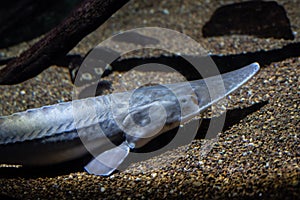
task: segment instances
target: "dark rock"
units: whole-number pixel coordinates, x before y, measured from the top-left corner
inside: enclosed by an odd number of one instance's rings
[[[117,35],[112,38],[113,41],[129,43],[134,43],[132,44],[140,45],[144,46],[154,44],[152,45],[159,44],[159,40],[158,40],[155,38],[150,37],[140,34],[136,32],[130,32],[132,31],[128,32],[121,33]]]
[[[268,38],[268,37],[288,39],[295,39],[291,29],[290,23],[285,10],[282,6],[273,1],[266,2],[262,1],[248,1],[250,2],[237,3],[224,6],[221,7],[216,10],[209,21],[204,26],[202,31],[204,37],[218,36],[234,34],[242,34],[255,35],[259,37]]]

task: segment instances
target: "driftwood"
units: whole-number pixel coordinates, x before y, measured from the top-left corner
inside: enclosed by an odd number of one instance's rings
[[[47,68],[58,60],[61,60],[80,40],[93,31],[106,21],[108,18],[130,0],[85,0],[59,25],[50,31],[40,40],[18,57],[8,62],[7,65],[0,70],[0,84],[4,84],[8,85],[13,84],[17,84],[35,76]]]
[[[60,23],[65,18],[70,14],[72,10],[82,2],[82,0],[62,0],[58,1],[48,0],[39,1],[35,0],[24,0],[20,1],[12,0],[1,0],[0,15],[0,39],[0,48],[6,48],[18,44],[22,42],[31,40],[46,33],[52,29]]]

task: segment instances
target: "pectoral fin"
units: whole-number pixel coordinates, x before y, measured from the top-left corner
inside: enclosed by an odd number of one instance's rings
[[[129,153],[130,149],[127,143],[128,142],[123,142],[122,144],[116,147],[106,151],[102,153],[95,158],[84,167],[87,172],[91,174],[98,175],[107,176],[109,175],[122,163]]]

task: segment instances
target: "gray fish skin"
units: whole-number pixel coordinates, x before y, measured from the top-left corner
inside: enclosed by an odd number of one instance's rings
[[[257,62],[240,69],[221,75],[224,85],[223,92],[216,91],[212,92],[214,88],[218,88],[220,76],[211,77],[201,80],[179,83],[154,86],[141,88],[133,91],[89,98],[32,109],[7,116],[0,116],[0,164],[42,165],[53,164],[77,158],[88,153],[85,147],[89,145],[89,150],[112,162],[112,166],[107,169],[98,162],[92,162],[86,169],[89,173],[101,175],[108,175],[125,159],[130,149],[142,147],[158,135],[179,125],[191,119],[219,100],[234,91],[250,79],[260,69]],[[112,142],[120,147],[116,149]],[[209,89],[205,83],[209,83]]]

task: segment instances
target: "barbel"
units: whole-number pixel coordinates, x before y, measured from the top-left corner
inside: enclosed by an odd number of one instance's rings
[[[88,98],[41,107],[0,117],[0,164],[18,164],[26,166],[34,166],[58,163],[77,158],[91,152],[96,156],[85,168],[90,174],[109,175],[124,161],[131,149],[140,148],[162,133],[174,128],[198,115],[210,106],[234,91],[250,79],[259,69],[259,63],[253,63],[240,69],[220,75],[194,81],[145,87],[140,88],[136,90]]]

